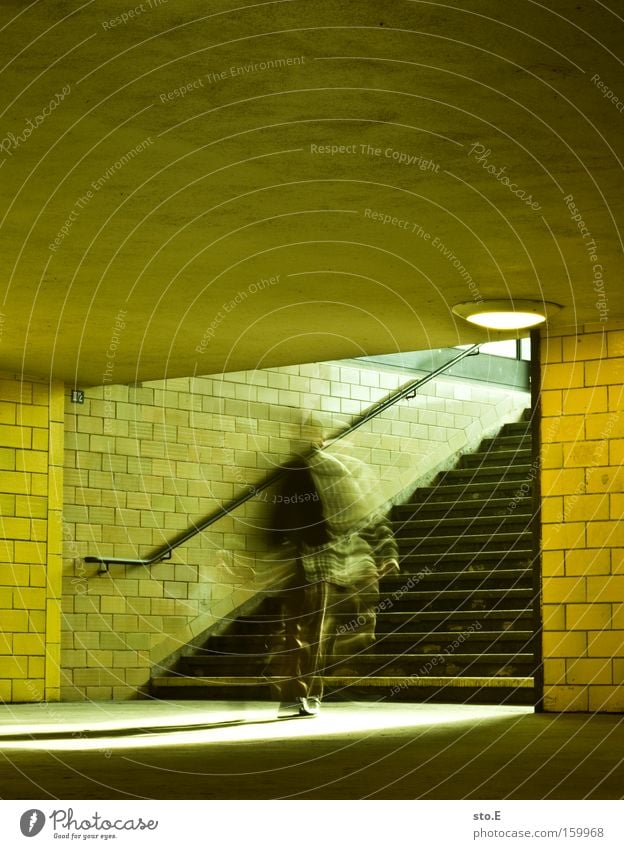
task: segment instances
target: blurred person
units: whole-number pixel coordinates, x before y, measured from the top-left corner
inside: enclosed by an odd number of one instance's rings
[[[296,561],[296,576],[283,598],[281,637],[278,648],[271,657],[272,672],[281,681],[276,687],[282,715],[294,712],[304,715],[318,714],[323,693],[323,676],[328,661],[339,647],[344,654],[362,649],[374,641],[379,578],[399,570],[397,548],[389,525],[382,515],[370,506],[374,483],[365,464],[352,457],[330,453],[318,444],[309,455],[286,466],[275,499],[276,506],[273,524],[278,541],[285,550],[293,553]],[[337,630],[337,614],[350,614],[355,627]]]

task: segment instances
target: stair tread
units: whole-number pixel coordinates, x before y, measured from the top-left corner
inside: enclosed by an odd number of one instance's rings
[[[484,551],[483,555],[489,555],[489,559],[496,559],[497,557],[503,559],[510,555],[518,555],[522,553],[528,555],[532,555],[532,548],[496,549],[492,548]],[[461,556],[462,552],[452,552],[455,557]],[[474,554],[474,552],[465,552],[464,555]],[[404,556],[414,556],[418,553],[414,552],[413,555],[407,554]]]
[[[518,640],[524,638],[528,639],[533,636],[533,632],[529,630],[508,632],[510,631],[487,631],[482,629],[471,632],[469,636],[475,636],[482,640],[495,637],[498,639]],[[465,631],[459,630],[446,630],[448,631],[426,632],[396,632],[395,636],[401,636],[406,640],[412,636],[416,639],[421,640],[428,636],[437,639],[450,639],[455,638],[460,635],[465,634]],[[231,638],[245,642],[259,639],[259,635],[245,634],[233,636]],[[219,654],[219,650],[210,650],[211,654],[214,653]],[[199,655],[191,655],[185,659],[190,659]],[[386,640],[391,634],[383,635]]]
[[[504,467],[506,471],[521,469],[530,464],[532,452],[521,450],[514,451],[508,450],[506,451],[494,451],[482,452],[463,456],[460,461],[461,465],[450,471],[463,471],[485,469],[489,471],[497,468],[502,469],[501,461],[508,460],[508,464]]]
[[[415,572],[412,577],[416,579],[420,582],[429,580],[438,579],[441,575],[446,579],[455,579],[464,578],[468,580],[487,579],[508,579],[533,576],[531,568],[522,568],[510,569],[500,568],[502,569],[446,571],[441,573],[433,572],[420,574]],[[410,573],[402,572],[397,575],[387,577],[383,579],[382,587],[386,587],[393,584],[405,584],[406,577],[409,581]]]
[[[409,590],[401,594],[401,600],[439,598],[457,599],[467,597],[473,598],[480,597],[495,597],[498,595],[523,597],[532,594],[533,590],[532,586],[522,587],[513,587],[493,588],[468,587],[462,588],[435,588],[427,589]]]
[[[444,481],[455,480],[489,478],[494,478],[498,482],[512,482],[528,480],[528,475],[531,469],[530,464],[519,464],[511,466],[483,466],[475,468],[457,468],[440,473],[440,486],[444,486]]]
[[[344,653],[333,653],[331,657],[332,663],[347,659],[362,658],[397,658],[395,659],[442,657],[450,660],[470,657],[481,658],[488,661],[498,660],[507,657],[533,657],[531,652],[518,651],[512,654],[499,652],[458,652],[448,653],[443,651],[415,652],[408,650],[396,653],[381,652],[371,651],[372,647],[368,647],[354,654]],[[241,653],[235,654],[226,653],[203,656],[194,656],[184,659],[184,665],[193,666],[205,665],[207,662],[236,659],[243,659],[252,660],[264,658],[266,651],[256,654],[252,653],[248,654]],[[458,632],[448,638],[450,642],[455,642],[464,632]]]
[[[454,535],[438,534],[434,536],[435,541],[444,544],[448,541],[458,541],[459,539],[469,542],[490,541],[494,539],[501,542],[520,540],[524,542],[530,540],[531,536],[531,531],[515,532],[476,533],[476,534],[469,533],[458,535]],[[411,540],[418,540],[422,537],[401,536],[397,538],[397,542],[407,542]]]
[[[430,618],[443,619],[443,621],[451,621],[454,619],[464,619],[470,616],[473,620],[479,613],[479,619],[482,620],[489,618],[507,618],[515,616],[516,620],[523,617],[532,617],[533,613],[530,609],[524,608],[509,608],[504,610],[498,609],[492,609],[479,611],[469,610],[447,610],[425,611],[416,610],[412,611],[380,611],[377,615],[387,620],[398,617],[402,620],[416,619],[421,618],[424,620]]]
[[[467,613],[475,613],[475,611],[460,611],[454,610],[426,612],[417,610],[412,612],[402,611],[398,614],[394,611],[381,611],[377,614],[386,616],[399,615],[402,617],[410,615],[413,616],[428,616],[432,615],[439,616],[447,616],[451,617],[455,615],[464,619]],[[253,620],[253,624],[275,623],[277,621],[275,616],[267,615],[261,618],[259,617]],[[505,615],[510,615],[514,613],[525,615],[531,614],[531,611],[524,608],[516,608],[507,610]],[[484,618],[489,615],[499,619],[502,611],[492,610],[485,610],[481,612]],[[336,618],[343,616],[347,616],[352,617],[352,613],[343,613],[345,614],[336,613]]]
[[[506,540],[511,535],[531,534],[530,518],[525,521],[520,515],[518,518],[488,517],[484,519],[470,517],[440,518],[408,518],[393,523],[395,539],[399,540],[412,537],[425,539],[432,535],[445,538],[454,537],[454,538],[479,536],[496,537],[503,534],[507,534]]]
[[[472,631],[468,635],[466,631],[444,632],[391,632],[378,634],[373,644],[367,650],[371,649],[376,646],[398,643],[409,645],[410,649],[415,646],[446,644],[455,642],[459,637],[464,637],[464,642],[500,644],[513,643],[524,647],[531,642],[533,635],[530,631],[519,631],[515,632],[499,631],[486,632],[480,631]],[[253,651],[253,642],[249,640],[239,642],[244,646],[246,642],[252,643],[248,651],[206,650],[200,655],[194,655],[180,659],[181,665],[190,666],[205,664],[209,660],[226,658],[230,659],[245,658],[250,659],[266,657],[269,653],[266,647],[259,648],[257,652]],[[279,654],[287,651],[287,649],[277,649],[272,652]],[[427,655],[431,652],[420,652]],[[483,656],[488,655],[488,649]]]
[[[534,679],[530,676],[470,676],[460,679],[455,676],[352,676],[329,675],[323,677],[324,684],[329,685],[347,682],[353,683],[358,682],[365,686],[393,686],[405,681],[405,686],[442,686],[449,682],[454,682],[458,687],[477,686],[507,686],[534,687]],[[176,676],[169,675],[152,678],[155,687],[187,687],[224,685],[235,686],[263,685],[288,680],[280,677],[244,676]]]
[[[331,666],[337,666],[341,662],[362,659],[369,661],[389,662],[395,660],[427,661],[433,658],[442,659],[450,663],[470,661],[493,662],[501,662],[522,659],[533,661],[533,652],[501,653],[464,653],[454,652],[450,654],[443,652],[417,653],[406,652],[400,653],[375,653],[361,652],[355,655],[343,654],[332,655]]]
[[[515,511],[507,515],[479,515],[474,517],[470,516],[447,516],[436,519],[407,518],[402,520],[393,520],[393,525],[420,525],[430,527],[445,527],[457,525],[480,525],[510,523],[519,524],[523,522],[529,523],[532,517],[530,512],[525,513]]]
[[[486,487],[492,490],[500,489],[517,490],[519,481],[515,480],[504,479],[496,481],[484,481],[473,483],[449,483],[448,480],[440,482],[434,486],[422,487],[418,491],[424,494],[431,494],[435,492],[443,494],[458,490],[463,494],[474,492],[482,492]]]
[[[462,561],[464,560],[472,562],[480,558],[502,562],[505,560],[520,560],[524,558],[530,561],[533,555],[532,549],[515,548],[502,551],[495,549],[485,549],[477,551],[424,552],[415,551],[407,553],[401,554],[401,560],[431,561],[432,559],[438,557],[436,563],[440,562],[439,558],[444,558],[443,562],[446,560]]]
[[[507,508],[510,502],[508,498],[484,498],[480,499],[472,499],[468,502],[461,502],[458,504],[456,500],[429,502],[424,503],[417,501],[410,501],[397,506],[393,509],[398,512],[405,512],[419,510],[427,508],[445,509],[449,511],[456,509],[464,509],[470,507],[489,507],[493,510],[503,508]],[[527,495],[522,497],[518,502],[518,507],[514,509],[512,515],[519,511],[520,505],[529,508],[531,501],[531,497]],[[524,515],[531,516],[530,509]]]
[[[484,453],[489,452],[496,453],[501,451],[520,450],[532,451],[532,435],[529,433],[518,432],[518,433],[510,433],[491,439],[486,439],[482,440],[477,453]]]
[[[322,677],[326,686],[352,684],[357,682],[360,686],[379,687],[397,686],[398,685],[410,687],[446,687],[450,686],[461,687],[520,687],[533,688],[535,679],[531,676],[476,676],[472,675],[459,677],[455,676],[393,676],[367,676],[363,677],[334,675]]]
[[[500,458],[502,456],[515,456],[520,453],[523,456],[530,455],[532,450],[531,445],[525,445],[526,440],[518,440],[518,444],[514,445],[507,443],[502,445],[498,443],[494,443],[486,447],[482,444],[478,450],[470,453],[463,454],[461,459],[488,457],[494,455]]]
[[[507,463],[502,463],[497,466],[492,466],[488,471],[498,471],[503,475],[511,471],[515,473],[520,473],[529,472],[531,469],[531,464],[528,462],[524,463],[518,463],[511,466]],[[440,474],[463,473],[470,471],[456,466],[456,467],[445,471],[441,471]],[[474,454],[462,455],[466,457],[475,455]],[[480,452],[483,454],[487,454],[487,452]]]

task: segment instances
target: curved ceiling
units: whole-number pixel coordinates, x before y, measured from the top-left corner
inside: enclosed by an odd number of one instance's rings
[[[118,383],[479,342],[483,334],[450,312],[457,302],[494,298],[530,298],[562,304],[553,327],[624,318],[621,221],[623,202],[624,21],[613,2],[458,0],[443,3],[421,0],[272,0],[268,2],[172,0],[3,2],[1,9],[2,119],[0,143],[2,290],[0,368],[22,373],[57,376],[76,384]]]

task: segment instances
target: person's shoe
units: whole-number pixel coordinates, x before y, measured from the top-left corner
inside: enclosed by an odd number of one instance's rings
[[[315,716],[319,714],[321,705],[320,699],[316,697],[300,697],[298,701],[300,705],[299,710],[299,715],[304,716]]]
[[[320,711],[321,703],[319,697],[299,697],[293,701],[282,701],[279,706],[278,711],[278,718],[283,718],[291,716],[316,716]]]
[[[280,702],[278,710],[278,718],[282,718],[292,716],[300,716],[300,701],[299,699],[291,701],[284,701]]]

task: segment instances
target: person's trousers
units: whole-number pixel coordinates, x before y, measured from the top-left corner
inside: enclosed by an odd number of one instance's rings
[[[275,697],[282,702],[300,698],[314,696],[320,699],[323,694],[323,677],[326,658],[335,634],[335,622],[328,605],[333,588],[325,581],[292,586],[284,595],[280,628],[273,645],[268,666]]]
[[[324,581],[307,583],[301,577],[282,595],[281,618],[273,638],[266,670],[271,680],[274,697],[280,701],[290,701],[302,697],[323,697],[323,676],[332,674],[332,664],[336,651],[340,656],[356,655],[367,648],[375,639],[376,605],[379,598],[379,585],[375,578],[346,589]]]

